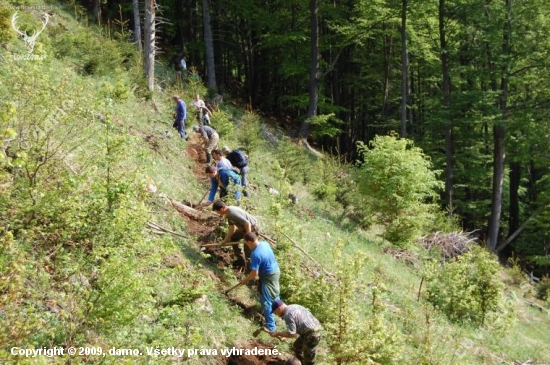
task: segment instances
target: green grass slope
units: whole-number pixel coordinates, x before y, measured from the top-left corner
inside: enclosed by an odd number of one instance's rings
[[[29,26],[40,20],[41,6],[51,7],[51,20],[34,47],[35,60],[18,59],[28,51],[8,26],[16,1],[1,4],[0,35],[6,47],[1,48],[0,93],[0,364],[167,364],[185,362],[191,364],[226,364],[220,349],[249,347],[258,321],[245,315],[236,303],[256,304],[253,291],[241,287],[228,298],[222,291],[236,281],[234,270],[221,268],[207,255],[201,254],[198,243],[200,230],[175,212],[163,196],[198,203],[207,187],[196,157],[171,127],[175,92],[189,103],[196,92],[205,95],[206,89],[198,81],[178,86],[161,62],[157,66],[157,87],[153,93],[144,89],[139,58],[118,29],[100,29],[87,25],[78,6],[62,6],[33,1],[20,10],[22,22]],[[277,239],[277,256],[282,268],[281,282],[284,299],[305,304],[319,317],[327,318],[319,363],[444,364],[503,364],[531,360],[536,364],[550,364],[548,309],[533,299],[533,287],[516,271],[501,270],[502,281],[506,281],[505,305],[515,316],[500,315],[488,326],[452,322],[426,301],[421,255],[391,250],[379,236],[384,227],[361,230],[349,219],[350,211],[336,202],[335,187],[348,184],[350,169],[332,160],[317,160],[252,113],[244,111],[226,98],[212,122],[221,133],[223,145],[248,147],[254,195],[242,204],[260,219],[265,232]],[[49,349],[88,348],[78,355],[24,357],[23,349]],[[267,346],[289,354],[289,345],[262,335],[259,340]],[[171,349],[197,349],[197,355],[179,357]],[[179,234],[164,233],[150,228],[152,222]],[[292,191],[299,201],[292,205],[286,195]],[[204,233],[216,228],[203,223]],[[219,355],[206,354],[206,349],[216,349]],[[154,193],[146,188],[152,183],[158,188]],[[269,193],[268,186],[278,190],[278,195]]]

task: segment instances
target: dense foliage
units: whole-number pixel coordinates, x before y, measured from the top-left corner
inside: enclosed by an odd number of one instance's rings
[[[326,150],[336,151],[348,160],[357,160],[356,141],[367,144],[377,136],[395,132],[410,139],[430,157],[435,169],[442,171],[445,189],[441,203],[450,215],[457,216],[466,231],[478,230],[493,250],[507,242],[499,251],[508,257],[513,250],[537,266],[536,271],[541,274],[547,271],[546,237],[535,220],[523,226],[531,218],[543,218],[548,209],[543,198],[549,187],[539,182],[548,174],[548,79],[550,44],[545,38],[550,26],[545,16],[550,5],[542,0],[527,2],[495,1],[491,2],[444,0],[438,2],[416,1],[377,1],[357,0],[346,2],[313,1],[309,3],[292,1],[262,2],[225,1],[208,7],[214,57],[207,59],[202,1],[183,2],[172,0],[159,4],[159,12],[171,22],[163,24],[159,43],[169,49],[166,61],[183,51],[189,64],[205,79],[207,69],[214,69],[218,92],[238,95],[252,108],[284,118],[286,126],[295,132],[308,116],[312,138]],[[131,7],[97,1],[103,24],[108,20],[127,21],[131,29]],[[311,47],[316,33],[318,37],[318,68]],[[308,110],[312,99],[316,100],[317,110]],[[505,241],[521,227],[520,235]],[[317,29],[311,25],[315,15],[318,22]],[[328,191],[319,190],[320,197],[333,192]]]

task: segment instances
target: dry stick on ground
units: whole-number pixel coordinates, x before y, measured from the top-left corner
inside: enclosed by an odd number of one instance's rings
[[[264,239],[273,247],[276,245],[276,242],[271,238],[263,234],[258,234],[258,236]]]
[[[293,245],[303,253],[315,264],[329,277],[335,280],[336,280],[336,277],[331,273],[326,270],[314,259],[304,250],[291,238],[283,232],[281,232],[281,234],[291,241]]]
[[[180,233],[176,232],[173,231],[157,224],[153,222],[149,221],[148,220],[147,225],[152,228],[154,228],[153,229],[155,233],[162,232],[169,233],[176,236],[184,238],[188,238],[188,236],[186,236]]]

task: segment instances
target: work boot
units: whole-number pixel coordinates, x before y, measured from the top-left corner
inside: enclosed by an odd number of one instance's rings
[[[206,156],[206,163],[209,164],[211,163],[212,157],[211,153],[207,153]]]

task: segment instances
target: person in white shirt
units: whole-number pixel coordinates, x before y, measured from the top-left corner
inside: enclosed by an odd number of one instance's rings
[[[200,98],[199,94],[196,94],[195,97],[194,102],[193,100],[192,105],[196,107],[196,117],[199,125],[208,125],[210,124],[210,120],[209,115],[210,117],[213,113],[209,110],[204,101]]]

